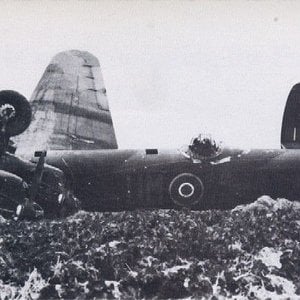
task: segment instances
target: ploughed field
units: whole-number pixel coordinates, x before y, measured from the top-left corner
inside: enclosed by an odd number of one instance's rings
[[[18,222],[1,219],[0,228],[0,291],[1,299],[47,299],[136,298],[160,298],[219,299],[225,298],[240,299],[287,299],[300,299],[300,203],[282,199],[276,200],[264,196],[254,203],[226,211],[210,210],[211,211],[167,210],[139,211],[111,213],[92,213],[80,212],[66,219],[31,222],[26,221]]]

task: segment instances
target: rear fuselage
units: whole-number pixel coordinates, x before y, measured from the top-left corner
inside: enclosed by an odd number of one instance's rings
[[[81,200],[83,209],[94,211],[110,211],[140,208],[169,208],[177,206],[170,195],[170,185],[176,176],[183,174],[192,174],[198,177],[203,184],[203,194],[197,203],[191,207],[195,209],[220,208],[230,208],[239,204],[251,202],[261,195],[267,194],[273,197],[284,197],[293,200],[300,199],[300,150],[254,150],[248,151],[237,149],[226,149],[219,156],[209,160],[194,161],[184,155],[178,150],[99,150],[77,151],[49,151],[47,157],[47,163],[61,169],[71,181],[71,185],[76,196]]]

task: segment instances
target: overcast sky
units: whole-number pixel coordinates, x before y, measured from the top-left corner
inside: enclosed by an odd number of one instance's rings
[[[278,148],[280,143],[281,120],[287,96],[291,87],[300,80],[300,1],[94,1],[90,0],[38,1],[9,1],[1,0],[0,5],[0,89],[15,89],[29,98],[48,63],[57,52],[72,49],[86,50],[97,56],[100,62],[120,148],[159,147],[176,147],[188,143],[191,137],[201,132],[210,133],[230,146]]]

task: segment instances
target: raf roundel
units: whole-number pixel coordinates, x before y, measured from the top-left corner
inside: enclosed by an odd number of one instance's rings
[[[191,206],[199,203],[203,196],[204,191],[204,187],[202,182],[199,177],[193,174],[189,173],[182,173],[175,177],[171,182],[169,188],[169,193],[171,198],[174,203],[180,206],[190,207]]]

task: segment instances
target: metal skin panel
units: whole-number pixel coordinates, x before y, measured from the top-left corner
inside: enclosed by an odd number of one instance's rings
[[[248,203],[256,199],[259,195],[267,194],[273,197],[282,197],[287,195],[292,200],[299,199],[300,191],[300,157],[296,150],[256,150],[246,151],[235,149],[225,149],[221,155],[211,160],[196,163],[185,157],[178,151],[158,150],[158,155],[146,155],[144,150],[115,150],[107,151],[103,150],[87,151],[49,151],[47,158],[47,163],[62,169],[71,181],[76,195],[82,202],[83,210],[110,211],[140,208],[165,208],[178,207],[171,199],[168,191],[171,181],[178,175],[182,173],[191,173],[200,178],[204,186],[204,195],[200,202],[192,207],[193,209],[224,208],[230,208],[243,203]]]
[[[88,52],[75,50],[58,53],[52,60],[46,69],[33,94],[30,100],[33,113],[32,122],[28,129],[19,137],[15,139],[18,146],[16,154],[25,157],[29,152],[33,154],[35,150],[79,150],[102,149],[117,149],[117,143],[107,98],[100,67],[98,60]]]

